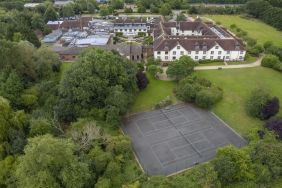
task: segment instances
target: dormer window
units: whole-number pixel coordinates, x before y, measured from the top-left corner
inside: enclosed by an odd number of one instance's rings
[[[180,46],[178,44],[177,49],[180,49]]]
[[[220,46],[215,46],[215,49],[218,49],[219,47]]]

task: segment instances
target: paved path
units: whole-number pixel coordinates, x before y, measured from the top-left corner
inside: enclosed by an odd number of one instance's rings
[[[246,68],[257,67],[261,65],[261,61],[263,57],[263,56],[261,57],[254,62],[253,63],[245,64],[231,65],[227,65],[211,66],[199,66],[195,67],[194,71],[195,70],[209,70],[226,69],[231,69],[242,68]]]
[[[262,56],[255,61],[255,62],[247,64],[229,65],[226,62],[225,65],[213,66],[198,66],[193,69],[197,71],[206,70],[210,70],[227,69],[231,69],[246,68],[257,67],[261,66],[261,63],[263,56]],[[167,77],[166,72],[168,67],[162,67],[163,71],[163,73],[158,75],[158,76],[160,80],[164,80],[169,81],[174,79],[172,79]]]

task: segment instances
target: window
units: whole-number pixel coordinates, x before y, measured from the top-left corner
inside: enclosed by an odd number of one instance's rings
[[[240,54],[243,54],[244,52],[245,51],[240,51]]]
[[[215,46],[215,49],[218,49],[219,47],[220,46]]]
[[[180,49],[180,46],[177,46],[177,49]]]
[[[206,54],[206,51],[203,51],[203,54]]]
[[[146,29],[142,30],[145,31],[146,31]]]
[[[173,55],[176,55],[176,51],[173,51]]]
[[[180,54],[183,55],[184,55],[184,51],[181,51]]]
[[[173,56],[173,60],[177,59],[175,58],[177,57]]]
[[[206,58],[206,56],[203,56],[203,60],[207,59]]]
[[[241,60],[244,58],[241,56],[238,58]]]
[[[230,54],[230,51],[227,51],[227,54]]]
[[[162,53],[159,51],[156,53],[159,55]]]
[[[138,30],[141,31],[141,29]]]
[[[168,56],[165,56],[165,60],[168,60]]]
[[[210,59],[213,60],[213,56],[210,56]]]
[[[198,56],[195,56],[195,59],[198,59]]]
[[[220,57],[219,55],[217,59],[221,59],[221,55]]]
[[[168,51],[166,51],[165,53],[167,56],[168,52]]]
[[[228,56],[226,56],[226,59],[230,59],[230,57]]]
[[[119,30],[122,32],[122,29]]]
[[[222,52],[220,51],[218,51],[218,53],[220,56]]]
[[[199,54],[199,51],[196,51],[196,54]]]
[[[214,51],[211,51],[211,54],[214,54]]]
[[[124,30],[127,31],[127,29]]]
[[[157,59],[161,59],[161,57],[159,56],[157,56]]]
[[[191,51],[188,51],[188,54],[191,54]]]

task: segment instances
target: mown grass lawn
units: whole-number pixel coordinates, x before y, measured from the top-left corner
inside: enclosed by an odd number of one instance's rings
[[[246,113],[245,108],[245,103],[250,93],[254,88],[259,87],[263,87],[269,90],[272,96],[277,96],[282,102],[282,74],[271,69],[260,67],[255,68],[241,69],[231,69],[217,70],[199,71],[195,73],[200,77],[206,78],[212,81],[216,85],[221,87],[224,91],[224,95],[223,100],[218,103],[212,110],[213,111],[228,124],[242,135],[247,136],[250,131],[260,128],[263,124],[263,122],[257,119],[249,117]],[[282,115],[281,110],[279,115]]]
[[[173,93],[173,90],[176,85],[176,81],[165,81],[157,80],[153,78],[148,74],[147,73],[148,80],[149,78],[149,83],[146,88],[139,93],[130,111],[134,113],[135,112],[139,112],[149,110],[153,108],[158,103],[162,100],[169,96],[171,97],[173,102],[175,103],[176,99]]]
[[[248,32],[248,36],[252,38],[257,39],[258,43],[262,44],[267,41],[271,41],[276,45],[282,47],[282,32],[258,20],[254,19],[246,19],[239,16],[227,15],[209,15],[205,17],[207,17],[212,19],[217,22],[219,22],[224,26],[229,29],[231,24],[235,24],[240,28],[245,31]]]

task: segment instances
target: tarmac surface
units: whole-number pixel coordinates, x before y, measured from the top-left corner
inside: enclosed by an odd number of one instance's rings
[[[125,118],[122,127],[123,132],[130,136],[132,141],[132,146],[137,158],[145,173],[149,175],[170,175],[184,170],[200,163],[205,162],[211,159],[215,156],[217,148],[221,147],[225,145],[231,144],[237,147],[241,147],[248,143],[243,138],[229,127],[225,123],[212,113],[209,111],[201,109],[189,104],[177,104],[158,110],[131,115]]]

